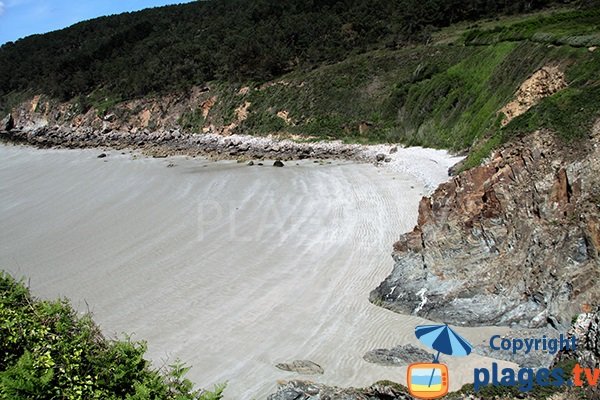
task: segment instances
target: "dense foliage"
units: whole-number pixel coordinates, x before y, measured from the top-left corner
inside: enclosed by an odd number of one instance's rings
[[[129,98],[154,92],[184,88],[217,79],[227,81],[245,80],[264,81],[290,71],[342,60],[352,54],[383,47],[392,48],[410,41],[426,41],[433,29],[463,20],[472,20],[501,13],[514,13],[545,7],[553,0],[315,0],[212,0],[152,9],[91,20],[62,30],[43,35],[35,35],[0,47],[0,99],[10,92],[32,90],[65,99],[102,87],[120,98]]]
[[[223,388],[219,388],[214,392],[205,392],[193,389],[192,383],[183,376],[189,369],[177,363],[164,373],[151,369],[148,361],[143,358],[146,348],[143,342],[109,340],[103,337],[89,315],[80,318],[67,301],[43,301],[32,298],[27,288],[7,274],[0,272],[0,399],[132,399],[215,400],[220,399]]]

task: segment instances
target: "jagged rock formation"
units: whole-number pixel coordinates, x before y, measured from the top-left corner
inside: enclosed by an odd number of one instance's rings
[[[564,367],[577,363],[584,368],[600,368],[600,307],[593,312],[588,312],[579,315],[568,332],[569,336],[575,336],[577,347],[575,351],[560,351],[555,358],[553,367]],[[600,398],[600,387],[591,385],[584,385],[576,398],[584,398],[595,399]]]
[[[318,399],[341,400],[410,400],[415,399],[397,385],[375,384],[368,388],[364,389],[331,387],[316,383],[301,381],[292,381],[282,385],[277,392],[269,396],[267,400],[299,400]]]
[[[600,368],[600,307],[594,312],[580,314],[569,331],[569,336],[575,336],[577,345],[576,351],[564,351],[558,354],[555,360],[555,364],[568,360],[576,360],[582,367],[589,368]]]
[[[527,327],[553,326],[567,328],[573,315],[599,300],[600,263],[598,257],[600,245],[600,121],[598,121],[589,140],[582,146],[576,143],[568,146],[550,133],[540,132],[515,141],[496,152],[487,164],[464,172],[438,188],[431,197],[423,198],[420,204],[418,223],[412,232],[405,234],[394,246],[394,267],[392,272],[369,297],[372,302],[397,312],[414,314],[431,319],[461,325],[516,325]]]
[[[10,131],[14,126],[14,121],[11,113],[6,116],[0,122],[0,130],[5,131]]]

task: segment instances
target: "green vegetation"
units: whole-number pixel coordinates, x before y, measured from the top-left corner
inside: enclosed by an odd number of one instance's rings
[[[143,358],[146,348],[145,343],[128,340],[111,340],[104,338],[88,314],[80,318],[67,301],[45,301],[33,299],[25,285],[0,271],[0,399],[130,399],[219,400],[225,387],[217,387],[213,393],[194,389],[193,384],[184,376],[189,369],[178,362],[165,371],[158,371],[151,368],[150,363]]]
[[[545,14],[535,16],[513,24],[499,24],[489,29],[474,29],[467,32],[464,37],[464,43],[469,44],[475,44],[480,45],[497,43],[503,41],[517,41],[530,40],[542,43],[548,43],[556,45],[569,45],[577,47],[598,46],[600,42],[600,9],[587,9],[585,10],[573,10],[561,13]]]
[[[119,102],[138,97],[185,92],[193,86],[208,86],[216,101],[205,119],[201,109],[192,107],[179,116],[178,123],[184,131],[197,132],[208,126],[222,127],[236,122],[235,132],[257,135],[292,134],[308,140],[339,139],[351,143],[396,142],[470,152],[464,167],[476,166],[496,147],[518,135],[546,127],[568,142],[585,138],[600,109],[600,51],[588,51],[587,47],[599,43],[600,9],[596,0],[561,2],[557,9],[551,0],[526,1],[358,0],[314,2],[251,0],[213,0],[96,19],[60,31],[7,44],[0,48],[0,110],[6,110],[33,93],[44,93],[56,99],[71,100],[79,112],[94,108],[100,117],[112,111],[119,117]],[[566,72],[568,88],[547,98],[503,128],[499,110],[510,101],[521,83],[544,65],[556,65]],[[235,111],[249,102],[248,117],[238,124]],[[243,95],[238,91],[246,85],[250,89]],[[120,109],[128,115],[136,111]]]
[[[197,132],[201,130],[205,120],[201,109],[195,109],[195,110],[185,113],[180,117],[179,124],[185,132],[186,131]]]
[[[341,61],[352,55],[377,48],[393,48],[407,43],[428,41],[430,30],[464,20],[471,20],[500,13],[514,13],[541,8],[551,4],[552,0],[467,0],[329,0],[325,1],[283,0],[275,2],[268,0],[211,0],[151,9],[96,19],[43,35],[35,35],[0,47],[0,97],[14,91],[34,90],[65,100],[103,88],[124,99],[147,95],[153,92],[180,90],[215,80],[234,82],[253,80],[263,82],[293,71],[310,69],[316,66]]]

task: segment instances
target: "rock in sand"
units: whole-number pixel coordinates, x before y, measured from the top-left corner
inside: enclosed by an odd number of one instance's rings
[[[276,365],[277,368],[285,371],[296,372],[300,374],[309,375],[323,374],[324,372],[323,368],[317,364],[309,360],[295,360],[290,363],[281,363]]]

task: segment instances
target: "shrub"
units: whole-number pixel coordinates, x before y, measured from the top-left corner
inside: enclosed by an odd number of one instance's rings
[[[164,372],[152,369],[149,362],[143,357],[146,350],[146,343],[129,340],[111,340],[104,337],[89,315],[79,317],[67,300],[44,301],[33,298],[25,285],[4,272],[0,272],[0,398],[13,399],[132,399],[216,400],[221,398],[224,386],[217,386],[213,393],[194,389],[192,383],[184,377],[189,368],[177,362]]]

